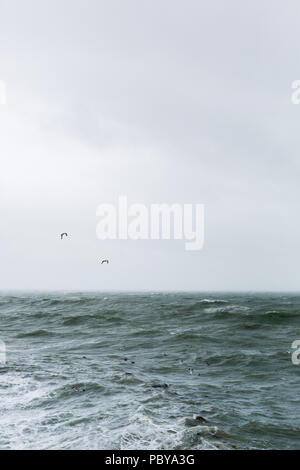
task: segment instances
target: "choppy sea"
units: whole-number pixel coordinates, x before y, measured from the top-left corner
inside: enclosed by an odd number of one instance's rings
[[[14,293],[0,294],[0,339],[6,344],[6,363],[0,364],[0,449],[281,449],[300,449],[300,367],[291,362],[291,343],[300,337],[300,294],[164,293],[96,293],[92,292]]]

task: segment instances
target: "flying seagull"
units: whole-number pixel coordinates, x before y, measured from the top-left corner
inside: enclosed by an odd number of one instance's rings
[[[62,240],[65,235],[67,238],[68,234],[66,233],[61,233],[61,235],[60,236]]]
[[[109,264],[109,262],[106,258],[106,260],[102,260],[101,264],[105,263],[108,264]]]

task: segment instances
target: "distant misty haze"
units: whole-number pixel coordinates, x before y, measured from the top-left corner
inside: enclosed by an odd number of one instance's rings
[[[0,221],[0,289],[157,290],[300,290],[300,176],[299,143],[300,106],[292,103],[292,83],[300,78],[298,54],[300,4],[296,1],[272,1],[127,0],[0,0],[0,81],[5,84],[6,99],[0,104]],[[120,195],[126,195],[130,204],[205,204],[205,242],[201,251],[184,251],[182,240],[99,240],[96,235],[97,209],[100,203],[116,204]],[[109,259],[109,264],[101,265],[101,259]],[[70,235],[61,240],[61,232]]]

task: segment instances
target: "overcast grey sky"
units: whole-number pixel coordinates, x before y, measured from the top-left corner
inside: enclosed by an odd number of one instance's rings
[[[296,1],[180,0],[0,0],[0,77],[7,85],[7,104],[0,107],[0,207],[1,219],[0,242],[0,289],[90,289],[268,290],[300,290],[300,229],[299,140],[300,107],[291,103],[291,83],[299,78],[300,4]],[[120,194],[128,195],[129,202],[156,203],[205,203],[205,248],[198,252],[185,252],[181,241],[101,241],[96,239],[96,207],[103,202],[115,203]],[[71,238],[61,243],[59,233],[68,231]],[[111,259],[108,267],[98,264],[101,258]]]

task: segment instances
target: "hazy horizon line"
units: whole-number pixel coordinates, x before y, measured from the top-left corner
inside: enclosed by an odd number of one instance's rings
[[[4,293],[11,292],[22,292],[35,293],[39,292],[44,293],[184,293],[207,294],[213,294],[211,293],[220,294],[254,294],[258,293],[267,294],[300,294],[300,290],[241,290],[200,290],[160,289],[145,289],[133,290],[111,289],[107,290],[91,289],[46,289],[10,288],[5,289],[0,289],[0,295]]]

